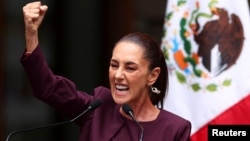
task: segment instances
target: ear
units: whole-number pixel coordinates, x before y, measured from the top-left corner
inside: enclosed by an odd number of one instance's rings
[[[160,67],[157,67],[153,69],[150,73],[148,79],[148,84],[149,86],[153,85],[159,76],[161,70]]]

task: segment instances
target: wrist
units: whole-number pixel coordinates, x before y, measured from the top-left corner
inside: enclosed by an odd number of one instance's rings
[[[31,54],[36,47],[37,47],[38,43],[38,38],[37,34],[29,35],[26,34],[26,52],[30,54]]]

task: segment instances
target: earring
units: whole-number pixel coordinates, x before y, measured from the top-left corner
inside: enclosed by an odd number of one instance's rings
[[[151,90],[153,93],[160,94],[162,92],[159,90],[155,87],[151,86]]]

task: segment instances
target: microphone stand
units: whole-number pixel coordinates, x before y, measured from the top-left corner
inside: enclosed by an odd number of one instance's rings
[[[92,110],[96,109],[98,107],[102,104],[100,100],[98,99],[94,101],[88,106],[88,108],[86,109],[80,114],[74,118],[68,121],[61,122],[47,125],[45,125],[37,127],[30,128],[21,130],[14,131],[9,134],[8,135],[5,141],[9,141],[10,137],[13,135],[18,133],[31,131],[41,129],[47,128],[55,126],[63,125],[64,124],[68,124],[73,122],[89,111]]]
[[[129,105],[125,104],[123,106],[122,104],[123,111],[133,119],[140,129],[141,133],[140,136],[139,141],[142,141],[143,140],[144,130],[144,129],[135,118],[133,114],[133,112]]]
[[[71,121],[68,121],[57,123],[46,125],[41,126],[37,127],[30,128],[21,130],[14,131],[9,134],[6,139],[6,141],[9,141],[9,138],[13,135],[18,133],[31,131],[40,129],[47,128],[55,126],[57,126],[70,123],[74,121],[73,120],[69,120]]]

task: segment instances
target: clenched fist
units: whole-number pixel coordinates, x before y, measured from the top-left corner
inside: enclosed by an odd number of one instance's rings
[[[43,20],[43,19],[48,8],[46,5],[42,5],[40,1],[35,1],[37,2],[32,2],[27,4],[23,7],[23,11],[25,27],[26,44],[26,49],[28,52],[32,52],[37,45],[38,43],[38,29]]]

